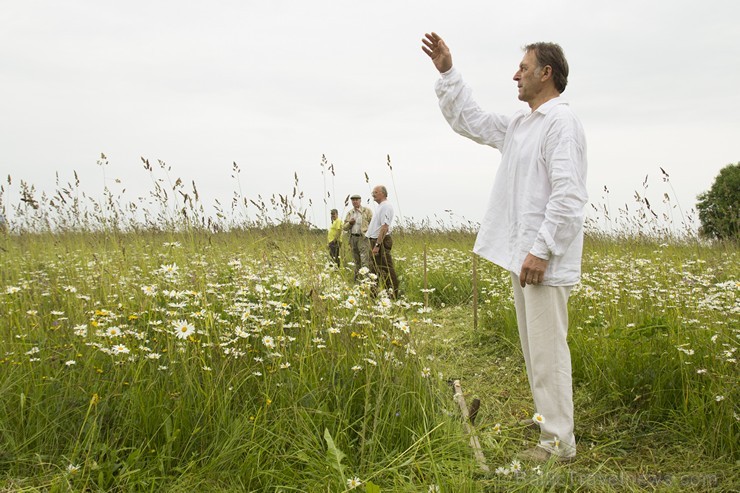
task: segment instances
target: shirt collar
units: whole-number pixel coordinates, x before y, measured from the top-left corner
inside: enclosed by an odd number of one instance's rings
[[[567,100],[561,96],[559,96],[549,100],[538,107],[535,111],[545,115],[553,108],[558,105],[563,104],[567,105],[569,104]]]

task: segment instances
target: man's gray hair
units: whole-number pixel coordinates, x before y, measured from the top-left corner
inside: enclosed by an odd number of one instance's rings
[[[556,88],[559,93],[563,93],[567,85],[569,72],[569,66],[562,49],[557,43],[540,42],[529,44],[524,48],[525,52],[533,51],[535,55],[540,69],[548,65],[552,68],[553,80]]]

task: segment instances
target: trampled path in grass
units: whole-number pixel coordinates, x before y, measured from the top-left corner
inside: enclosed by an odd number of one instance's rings
[[[731,457],[719,460],[701,452],[696,445],[699,440],[667,422],[649,420],[648,415],[632,406],[607,407],[590,395],[589,383],[576,379],[574,385],[575,414],[578,457],[574,463],[524,464],[516,462],[516,453],[537,443],[537,429],[523,426],[520,422],[533,416],[531,395],[517,338],[512,331],[501,326],[475,328],[472,306],[456,306],[437,310],[433,316],[439,325],[438,331],[428,339],[437,357],[437,367],[449,380],[460,379],[468,403],[475,398],[481,400],[474,426],[492,473],[478,475],[478,485],[486,491],[735,491],[740,485],[740,467]]]

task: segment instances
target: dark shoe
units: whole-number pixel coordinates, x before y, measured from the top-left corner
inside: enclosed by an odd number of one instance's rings
[[[536,462],[544,463],[553,460],[559,462],[571,462],[575,460],[575,456],[571,457],[566,457],[551,453],[543,448],[538,446],[534,447],[519,453],[516,458],[521,461]]]

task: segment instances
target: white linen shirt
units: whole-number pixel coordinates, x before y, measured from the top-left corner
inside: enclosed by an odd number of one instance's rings
[[[584,209],[588,198],[586,187],[587,164],[585,135],[582,126],[564,98],[558,97],[545,102],[533,112],[522,110],[510,117],[483,111],[472,98],[472,90],[465,84],[460,73],[453,67],[438,80],[435,88],[443,114],[454,131],[478,143],[500,149],[502,158],[474,247],[476,254],[518,275],[528,253],[549,261],[542,284],[554,286],[569,286],[580,281],[583,236]]]

